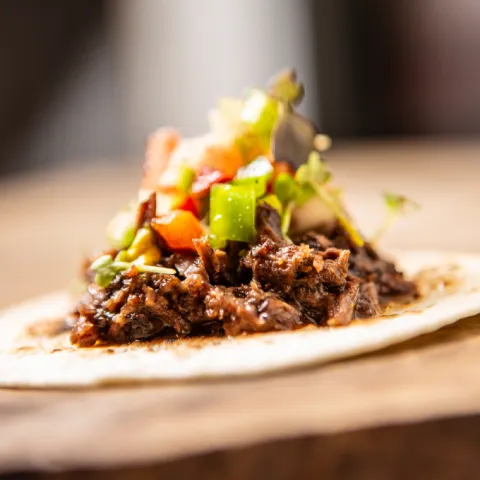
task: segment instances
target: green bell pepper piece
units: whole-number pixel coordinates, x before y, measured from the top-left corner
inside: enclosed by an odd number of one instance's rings
[[[267,158],[262,156],[263,157],[259,157],[249,164],[239,169],[235,178],[232,183],[235,185],[253,185],[257,197],[260,197],[265,194],[268,182],[273,172],[273,167]]]
[[[289,202],[294,200],[297,192],[297,185],[292,176],[287,173],[280,173],[276,178],[274,184],[274,192],[284,207]]]
[[[132,204],[118,212],[108,224],[106,230],[106,234],[109,245],[118,250],[127,249],[134,240],[136,231],[136,211],[137,205],[132,203]]]
[[[212,187],[210,195],[210,240],[214,248],[222,248],[228,240],[246,242],[253,242],[255,238],[255,221],[256,199],[255,189],[253,185],[239,185],[217,184]]]
[[[186,194],[190,193],[192,185],[196,177],[196,173],[193,169],[186,165],[182,165],[179,172],[178,178],[178,182],[177,184],[178,190]]]
[[[272,131],[279,114],[279,102],[265,92],[260,90],[252,90],[245,100],[243,109],[241,113],[241,118],[242,122],[250,127],[253,133],[261,137],[269,137]]]

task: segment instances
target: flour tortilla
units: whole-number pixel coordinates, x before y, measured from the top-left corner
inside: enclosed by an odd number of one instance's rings
[[[448,288],[436,288],[419,301],[394,314],[367,321],[358,321],[347,327],[325,328],[310,327],[292,332],[279,332],[230,338],[194,339],[137,343],[125,346],[79,349],[70,345],[67,332],[54,335],[55,319],[63,318],[71,306],[71,299],[66,292],[57,293],[27,302],[0,313],[0,386],[17,387],[82,387],[107,384],[233,376],[255,374],[312,364],[317,364],[376,350],[435,330],[480,312],[480,255],[455,254],[427,252],[412,252],[397,254],[398,265],[411,276],[432,266],[435,278],[448,278],[451,284]]]

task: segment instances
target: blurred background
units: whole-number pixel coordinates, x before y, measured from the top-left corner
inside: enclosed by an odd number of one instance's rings
[[[397,0],[393,3],[379,0],[103,0],[1,0],[0,5],[0,218],[3,234],[0,246],[6,258],[3,264],[8,280],[0,305],[22,298],[26,285],[32,293],[63,286],[73,275],[80,256],[103,243],[103,225],[116,209],[134,194],[140,174],[145,135],[162,125],[173,125],[186,135],[202,133],[206,128],[205,113],[221,95],[239,95],[246,86],[263,84],[275,72],[287,66],[296,67],[308,93],[301,109],[334,138],[334,147],[328,156],[339,182],[345,185],[355,214],[366,232],[371,231],[383,209],[378,194],[383,190],[399,191],[413,197],[424,206],[421,213],[407,218],[384,239],[387,246],[407,248],[479,249],[480,234],[475,226],[475,207],[480,199],[476,184],[480,171],[480,3],[476,0]]]
[[[480,3],[475,0],[422,0],[418,1],[344,0],[136,0],[71,0],[67,3],[60,0],[3,0],[0,5],[0,159],[1,173],[84,159],[111,158],[140,155],[145,135],[162,124],[174,125],[189,136],[205,130],[205,113],[221,94],[237,95],[248,85],[263,84],[273,73],[286,66],[295,66],[308,87],[304,110],[338,141],[344,138],[429,135],[468,136],[480,133]]]

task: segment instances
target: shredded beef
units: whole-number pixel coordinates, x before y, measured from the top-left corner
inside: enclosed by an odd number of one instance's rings
[[[342,325],[346,325],[354,318],[355,310],[359,293],[360,279],[355,277],[349,277],[345,284],[345,288],[336,296],[332,295],[328,295],[327,300],[327,324],[333,326]]]
[[[225,250],[215,250],[211,247],[207,237],[195,241],[196,250],[203,264],[212,284],[219,285],[240,285],[243,283],[248,283],[248,273],[243,270],[240,262],[241,258],[241,253],[246,247],[246,245],[238,242],[229,242]]]
[[[256,216],[257,243],[261,243],[269,239],[273,241],[273,242],[284,243],[285,241],[281,232],[281,220],[277,211],[267,204],[263,204],[257,209]]]
[[[156,194],[152,192],[146,200],[141,203],[137,213],[136,224],[137,228],[141,228],[145,224],[150,222],[154,217],[156,213]]]
[[[161,264],[177,270],[178,275],[140,274],[134,269],[119,274],[106,289],[91,283],[85,296],[73,313],[74,325],[71,336],[72,343],[84,347],[108,343],[123,343],[165,335],[227,335],[295,329],[307,324],[336,326],[347,325],[353,318],[367,318],[379,315],[387,302],[393,299],[410,300],[416,295],[416,286],[405,279],[392,263],[380,257],[368,243],[362,247],[354,246],[340,227],[327,236],[319,232],[311,231],[289,242],[282,237],[279,214],[267,204],[257,207],[257,239],[252,245],[230,241],[225,250],[213,250],[206,238],[195,241],[197,255],[171,254],[164,257]],[[91,272],[86,272],[87,276],[91,282]]]
[[[379,301],[378,295],[377,288],[374,282],[369,281],[360,283],[359,294],[356,305],[356,316],[362,318],[375,317],[381,313],[381,307]]]
[[[203,300],[209,288],[203,268],[192,268],[183,281],[173,275],[141,274],[130,276],[119,274],[107,289],[103,289],[91,284],[84,300],[79,304],[75,313],[78,318],[71,335],[72,342],[84,346],[94,345],[97,339],[112,343],[123,343],[152,336],[166,329],[172,330],[181,335],[190,334],[193,323],[205,321],[205,306]]]
[[[223,323],[224,332],[228,335],[237,335],[241,333],[265,332],[275,330],[290,330],[300,324],[300,312],[273,293],[263,291],[255,281],[249,285],[242,287],[225,287],[217,286],[212,288],[205,299],[206,313],[209,318],[219,320]]]

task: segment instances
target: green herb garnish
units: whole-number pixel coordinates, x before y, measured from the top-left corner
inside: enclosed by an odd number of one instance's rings
[[[420,207],[418,203],[402,195],[386,192],[384,195],[384,200],[386,212],[384,220],[373,237],[372,239],[372,243],[377,243],[393,225],[400,216],[409,213],[409,211],[418,210]]]
[[[359,246],[363,246],[364,242],[361,236],[354,226],[352,221],[346,212],[342,204],[338,195],[325,185],[331,180],[331,175],[324,161],[322,161],[318,152],[312,151],[309,156],[307,162],[299,167],[293,179],[289,174],[283,173],[277,176],[274,186],[274,191],[284,207],[284,211],[282,219],[282,233],[287,236],[290,225],[292,212],[296,205],[300,206],[304,204],[314,196],[317,195],[332,211],[353,242]]]
[[[273,208],[281,215],[283,210],[282,204],[277,196],[273,194],[268,194],[263,197],[259,199],[258,203],[261,204],[267,204]]]
[[[281,231],[285,239],[289,240],[290,241],[288,234],[290,228],[291,220],[293,209],[295,206],[295,202],[293,201],[289,201],[291,202],[288,202],[284,210],[281,221]]]
[[[114,260],[110,255],[103,255],[95,260],[90,266],[90,269],[96,273],[94,281],[101,287],[107,287],[119,272],[127,270],[134,266],[139,272],[143,272],[163,274],[176,274],[176,270],[163,267],[149,265],[145,265],[133,262],[127,262]]]
[[[263,91],[258,89],[253,89],[248,94],[244,102],[244,106],[241,115],[241,119],[244,125],[247,125],[254,134],[260,137],[264,137],[269,138],[279,115],[279,102]]]
[[[277,176],[274,185],[274,193],[281,203],[283,207],[282,224],[281,222],[283,236],[288,239],[288,233],[290,226],[292,214],[294,207],[302,205],[315,195],[315,192],[309,183],[298,183],[289,173],[282,173]]]
[[[295,179],[300,185],[306,186],[310,186],[322,201],[330,208],[337,218],[340,224],[349,236],[353,243],[360,247],[364,245],[364,241],[361,235],[355,227],[353,222],[340,201],[338,195],[333,194],[325,185],[330,180],[331,175],[326,166],[325,162],[322,161],[319,153],[313,150],[309,156],[306,164],[301,166],[296,172]]]
[[[287,104],[296,104],[300,103],[304,95],[304,87],[302,83],[297,81],[297,75],[295,70],[290,69],[282,72],[275,77],[269,82],[270,86],[268,92],[271,96]]]

